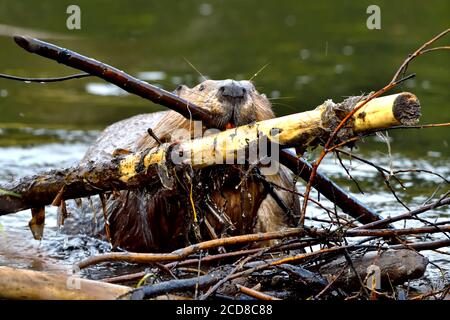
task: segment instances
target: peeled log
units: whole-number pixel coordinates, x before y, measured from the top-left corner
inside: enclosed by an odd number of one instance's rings
[[[381,287],[390,288],[391,284],[401,284],[409,280],[421,277],[424,274],[429,260],[413,250],[403,249],[398,250],[388,250],[380,252],[372,251],[367,253],[362,256],[351,255],[353,264],[357,272],[362,280],[366,279],[368,267],[374,265],[379,267],[381,272]],[[359,280],[351,267],[347,266],[345,271],[335,282],[336,287],[351,289],[358,289],[360,286]],[[327,280],[332,281],[347,263],[346,259],[343,256],[321,267],[320,272]]]
[[[370,102],[357,111],[353,117],[355,122],[354,127],[356,132],[363,132],[372,130],[386,128],[398,125],[413,125],[417,123],[420,116],[420,103],[416,96],[410,93],[406,92],[399,94],[386,96],[375,99]],[[392,108],[388,108],[385,106],[392,106]]]
[[[178,144],[164,144],[148,151],[126,155],[119,155],[110,162],[97,163],[61,170],[56,170],[46,173],[24,178],[13,184],[6,186],[0,186],[0,216],[29,208],[37,208],[52,203],[57,196],[64,200],[84,197],[110,191],[140,188],[157,188],[162,186],[169,187],[173,183],[170,169],[182,169],[187,163],[196,169],[219,163],[226,163],[230,160],[243,161],[249,149],[256,148],[266,137],[270,143],[278,144],[284,147],[298,146],[302,148],[317,146],[322,141],[326,141],[334,127],[340,120],[338,114],[349,112],[352,106],[347,105],[343,110],[338,108],[344,104],[335,104],[328,100],[314,110],[259,122],[224,131],[194,140],[184,140]],[[373,99],[358,111],[345,129],[350,136],[356,133],[362,133],[389,127],[395,125],[409,125],[417,122],[420,115],[420,106],[417,98],[409,92]],[[255,158],[252,162],[261,159]]]
[[[124,286],[74,277],[70,278],[64,275],[56,275],[35,271],[17,269],[6,267],[0,267],[0,299],[19,299],[48,300],[105,300],[116,299],[129,292],[132,288]]]
[[[172,155],[179,153],[187,154],[189,156],[183,156],[183,163],[190,163],[195,169],[218,163],[226,163],[226,159],[236,159],[236,155],[245,154],[245,149],[256,145],[264,136],[273,143],[287,147],[298,146],[304,148],[317,146],[320,140],[327,140],[330,131],[334,130],[329,125],[335,116],[333,112],[336,107],[332,102],[328,101],[313,110],[250,124],[199,139],[185,140],[171,150]],[[355,133],[361,133],[401,125],[411,125],[417,123],[420,116],[420,105],[417,97],[410,93],[406,92],[372,100],[355,113],[351,129]],[[148,166],[165,158],[167,150],[163,148],[156,153],[150,152],[144,159],[144,166]],[[124,162],[123,169],[124,179],[134,176],[134,169],[137,165],[136,159],[129,157],[130,162]]]

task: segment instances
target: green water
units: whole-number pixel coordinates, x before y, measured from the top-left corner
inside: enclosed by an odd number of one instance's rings
[[[277,114],[282,115],[310,109],[329,97],[339,102],[344,97],[378,89],[388,82],[403,59],[425,41],[450,26],[450,1],[440,1],[211,1],[76,1],[81,9],[81,30],[67,30],[66,25],[66,7],[74,1],[31,1],[1,0],[0,5],[0,24],[30,29],[36,32],[48,33],[46,40],[109,63],[134,75],[147,71],[165,72],[164,80],[150,81],[171,91],[179,81],[192,86],[200,77],[185,60],[187,59],[207,77],[248,79],[265,64],[270,63],[254,80],[259,90],[274,98],[273,103]],[[88,92],[85,87],[91,82],[102,83],[99,79],[89,78],[54,84],[24,84],[0,79],[0,128],[12,128],[23,127],[84,129],[101,128],[108,124],[131,115],[163,109],[162,107],[133,96],[100,96]],[[423,109],[422,123],[450,122],[449,62],[450,52],[441,51],[417,59],[411,66],[409,72],[417,73],[417,77],[396,90],[409,90],[420,98]],[[0,37],[0,72],[17,75],[38,77],[66,75],[76,71],[23,51],[13,41],[5,30]],[[444,156],[450,155],[448,144],[449,128],[438,129],[414,130],[392,133],[395,139],[395,150],[414,158],[424,156],[429,150],[439,152]],[[375,3],[381,7],[381,30],[369,30],[366,26],[367,6]],[[32,144],[29,137],[11,133],[0,137],[0,145]],[[449,37],[440,43],[450,43]],[[44,142],[41,136],[35,143]]]

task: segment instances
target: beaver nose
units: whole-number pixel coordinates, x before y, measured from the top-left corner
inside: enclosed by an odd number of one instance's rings
[[[245,95],[246,91],[246,89],[240,86],[233,83],[222,86],[222,87],[219,88],[219,92],[222,97],[226,99],[233,100],[243,99]]]

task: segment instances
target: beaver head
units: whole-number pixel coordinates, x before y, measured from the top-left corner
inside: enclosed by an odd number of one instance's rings
[[[269,102],[265,95],[258,92],[252,82],[244,80],[242,81],[228,79],[226,80],[206,80],[191,89],[184,85],[180,85],[175,91],[176,94],[186,100],[194,103],[199,106],[209,110],[213,117],[213,122],[218,129],[226,129],[268,119],[274,116]]]
[[[169,251],[203,239],[257,232],[273,231],[288,225],[288,218],[274,199],[268,196],[269,188],[262,181],[257,168],[250,169],[249,165],[223,165],[220,164],[191,172],[177,174],[177,182],[173,188],[163,188],[122,191],[118,197],[108,200],[108,213],[112,243],[116,246],[135,251]],[[207,80],[191,88],[181,85],[173,92],[186,100],[209,111],[215,128],[222,130],[272,118],[274,117],[270,102],[265,95],[259,93],[250,81]],[[179,140],[178,131],[190,133],[193,138],[199,126],[174,111],[168,111],[157,120],[148,122],[154,134],[163,142]],[[143,135],[130,145],[130,150],[147,150],[156,146],[158,142],[140,128]],[[281,173],[268,177],[288,190],[293,190],[294,186],[285,173]],[[278,191],[285,204],[290,207],[294,204],[294,196],[284,191]],[[129,134],[134,128],[136,120],[130,120],[121,126]],[[198,224],[193,220],[194,215],[198,217]],[[182,139],[190,138],[183,135]]]
[[[180,97],[196,105],[209,111],[212,117],[212,122],[215,128],[222,130],[273,118],[274,116],[270,102],[265,95],[258,92],[252,82],[244,80],[240,81],[228,79],[226,80],[206,80],[190,89],[185,85],[180,85],[175,89],[174,93]],[[171,141],[174,130],[182,129],[192,131],[192,122],[175,111],[168,111],[152,129],[162,142],[167,142]],[[146,134],[138,143],[138,150],[155,147],[157,142]]]

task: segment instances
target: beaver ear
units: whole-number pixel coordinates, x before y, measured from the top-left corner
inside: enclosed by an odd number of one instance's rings
[[[184,85],[178,85],[176,89],[175,89],[173,93],[176,94],[178,94],[183,90],[187,89],[188,87]]]

